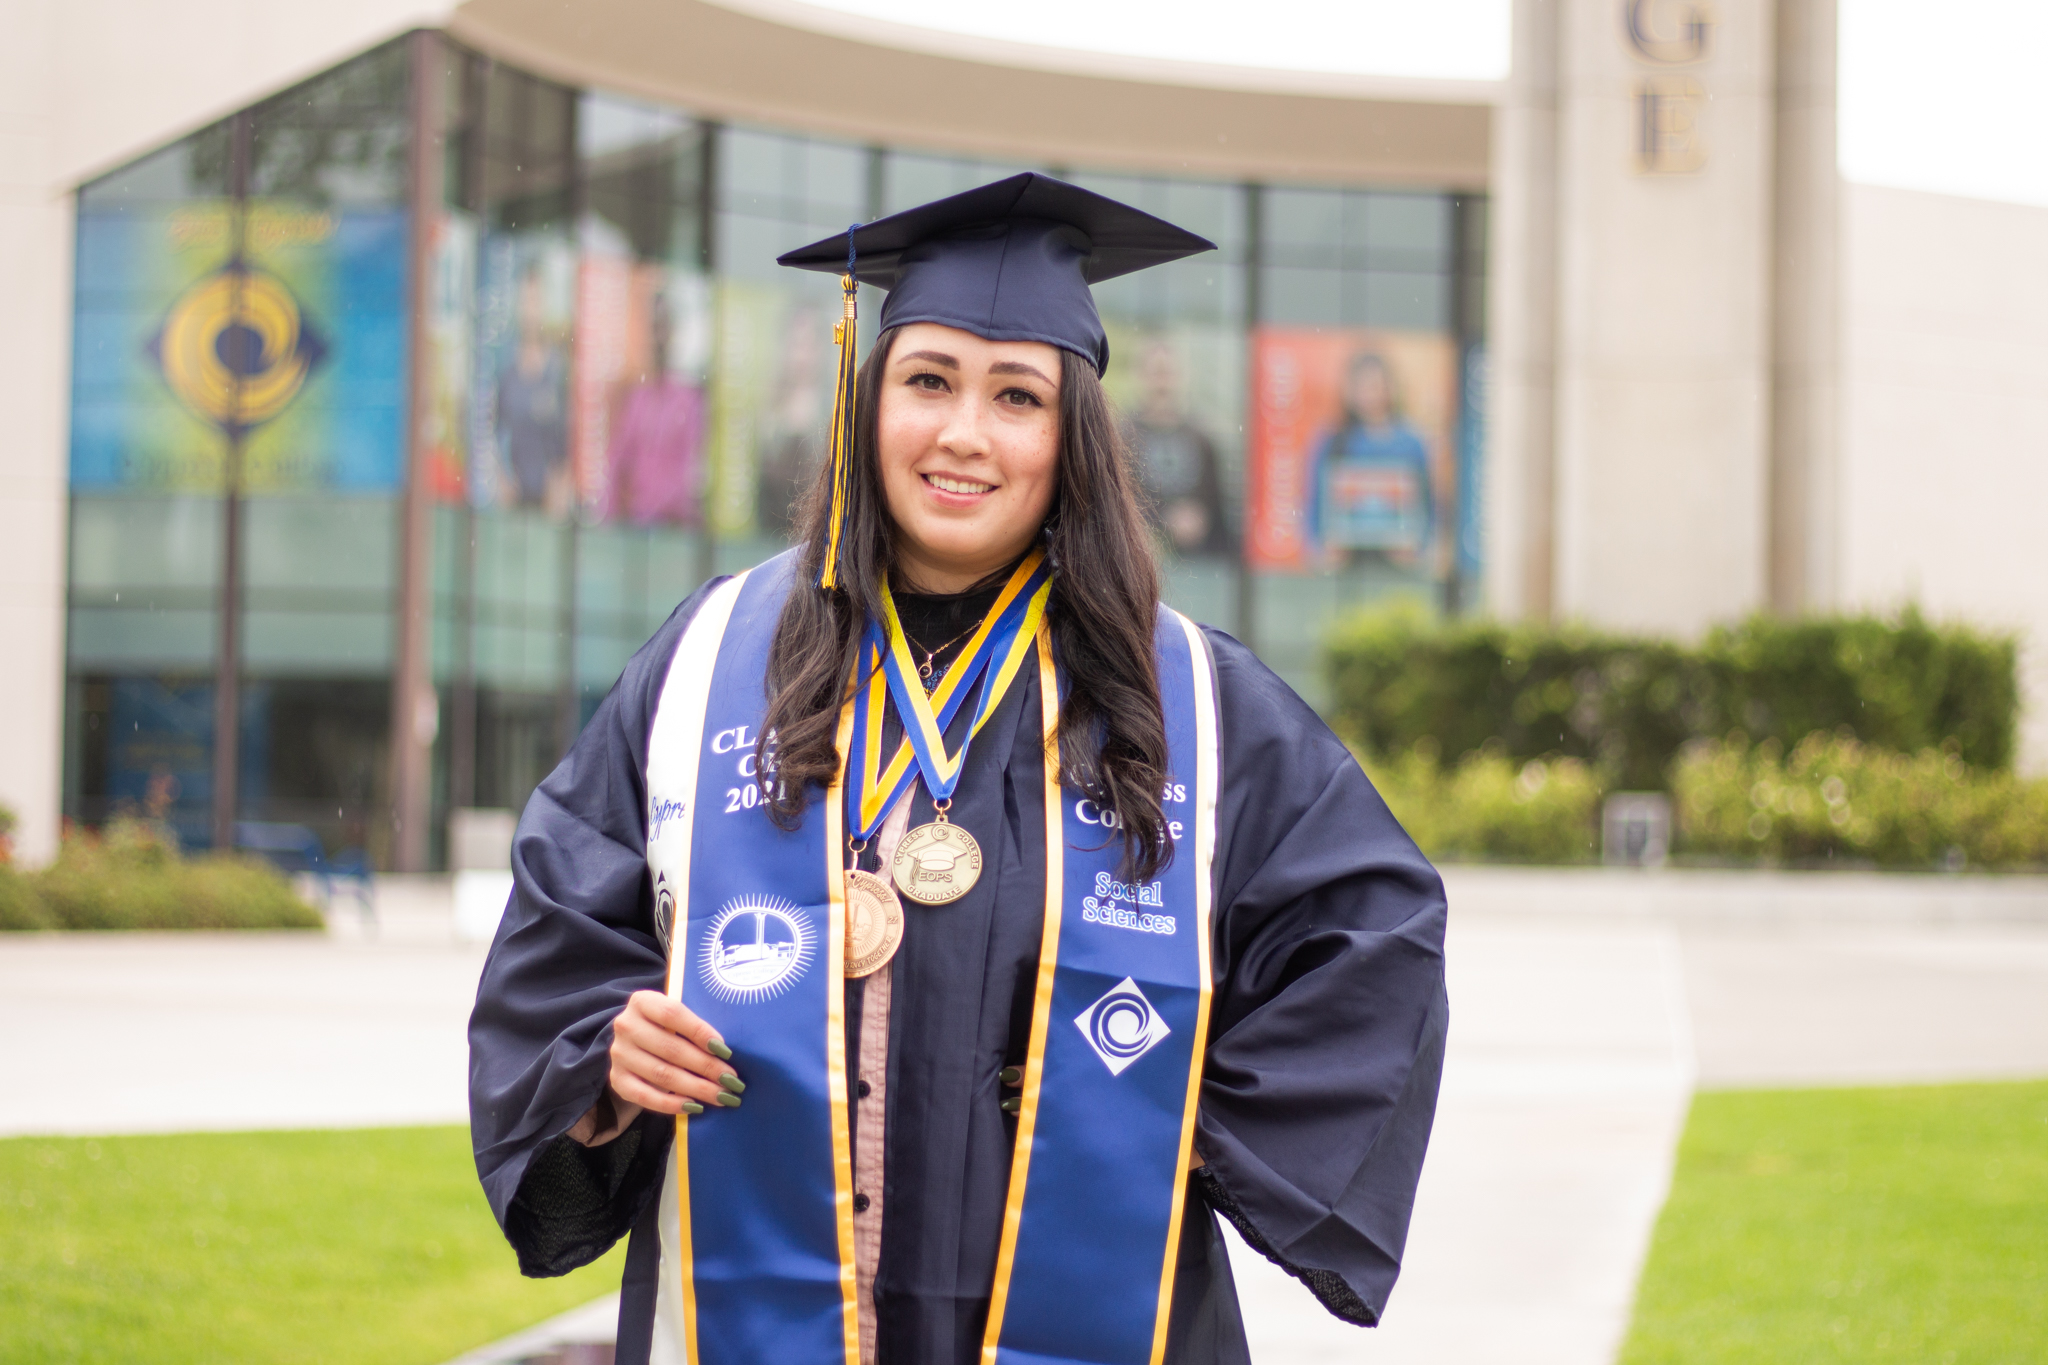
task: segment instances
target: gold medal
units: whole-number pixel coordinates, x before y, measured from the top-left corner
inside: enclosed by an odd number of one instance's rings
[[[946,801],[939,806],[937,820],[909,831],[898,845],[892,863],[892,874],[897,887],[911,899],[932,906],[949,904],[967,893],[976,884],[982,868],[982,855],[977,842],[968,832],[947,820]]]
[[[847,978],[863,978],[879,970],[892,959],[903,939],[904,921],[902,906],[895,893],[883,879],[864,870],[852,869],[845,873],[845,952],[844,973]]]

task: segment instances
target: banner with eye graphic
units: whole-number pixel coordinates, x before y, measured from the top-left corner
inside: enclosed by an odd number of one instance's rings
[[[241,442],[242,489],[252,493],[316,490],[384,491],[398,488],[403,462],[403,404],[406,391],[408,214],[401,209],[318,209],[292,200],[184,201],[82,211],[78,223],[74,342],[71,481],[74,488],[214,492],[222,487],[231,440]]]

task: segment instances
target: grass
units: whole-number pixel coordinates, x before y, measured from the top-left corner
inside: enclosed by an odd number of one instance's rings
[[[1656,1229],[1621,1365],[1794,1365],[1878,1362],[1917,1365],[1997,1365],[2048,1360],[2048,1082],[1807,1091],[1704,1093],[1696,1098],[1681,1147],[1671,1196]]]
[[[623,1250],[562,1280],[534,1281],[521,1278],[476,1183],[467,1130],[459,1126],[350,1131],[209,1134],[83,1139],[18,1138],[0,1141],[0,1362],[293,1362],[433,1365],[618,1287]]]

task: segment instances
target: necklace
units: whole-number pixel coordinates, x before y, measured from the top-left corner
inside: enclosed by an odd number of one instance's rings
[[[938,653],[943,652],[967,637],[980,627],[981,621],[977,620],[961,632],[936,648],[928,648],[905,633],[905,640],[924,653],[923,662],[918,665],[918,675],[926,691],[930,692],[936,684],[934,661]]]

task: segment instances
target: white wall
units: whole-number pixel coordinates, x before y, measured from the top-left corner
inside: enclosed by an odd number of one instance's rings
[[[411,26],[439,22],[450,7],[413,0],[177,0],[0,0],[0,413],[0,636],[0,799],[23,817],[16,844],[23,859],[40,862],[54,851],[58,823],[62,723],[64,527],[71,289],[71,189],[86,179]]]
[[[1887,608],[1912,599],[1934,616],[1951,616],[2025,632],[2022,766],[2048,771],[2048,251],[2048,209],[1869,186],[1849,186],[1845,195],[1845,333],[1841,580],[1845,605]]]

